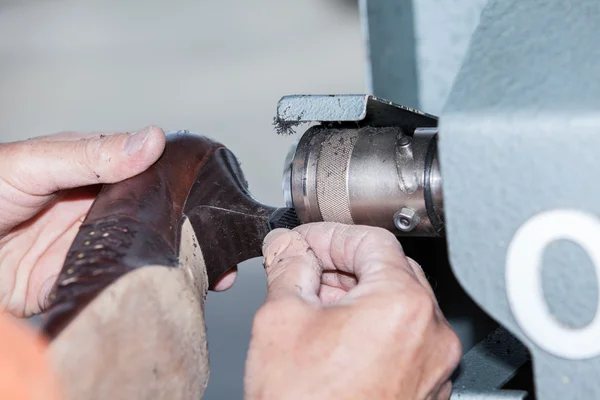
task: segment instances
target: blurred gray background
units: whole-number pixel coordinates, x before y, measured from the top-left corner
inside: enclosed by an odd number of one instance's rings
[[[217,1],[97,0],[84,1],[52,0],[0,0],[0,141],[11,141],[66,130],[133,130],[154,123],[166,129],[187,129],[211,136],[226,144],[239,157],[252,191],[260,201],[282,206],[281,177],[285,154],[295,138],[276,136],[272,126],[278,100],[283,95],[297,93],[363,93],[365,55],[357,7],[352,0],[221,0]],[[238,279],[233,289],[221,294],[210,293],[207,302],[207,324],[211,362],[211,375],[205,399],[242,399],[242,377],[253,314],[263,301],[265,293],[264,272],[259,258],[240,265]]]

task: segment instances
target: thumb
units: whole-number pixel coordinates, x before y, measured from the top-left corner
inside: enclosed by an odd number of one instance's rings
[[[139,174],[156,162],[164,150],[166,139],[163,130],[157,127],[151,126],[134,133],[120,133],[105,135],[84,137],[79,140],[60,140],[52,141],[36,139],[4,145],[1,151],[0,171],[12,171],[4,177],[15,187],[30,195],[48,195],[60,190],[102,183],[115,183]]]
[[[305,300],[319,302],[318,296],[322,274],[322,268],[318,260],[306,241],[298,232],[281,229],[276,229],[269,233],[264,240],[263,249],[265,268],[267,275],[267,301],[287,297],[301,298]]]

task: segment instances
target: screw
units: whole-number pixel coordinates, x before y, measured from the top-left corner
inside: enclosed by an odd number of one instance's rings
[[[420,219],[415,210],[407,207],[403,207],[395,213],[393,218],[395,226],[402,232],[409,232],[413,230],[417,226],[420,221]]]
[[[412,141],[410,136],[406,135],[402,135],[398,140],[398,145],[402,147],[404,147],[410,145]]]
[[[400,136],[397,140],[397,151],[399,155],[403,158],[412,158],[413,153],[412,148],[412,139],[411,137],[407,135],[402,135],[404,136]]]

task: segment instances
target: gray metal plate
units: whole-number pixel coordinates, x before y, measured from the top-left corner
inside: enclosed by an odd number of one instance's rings
[[[600,168],[597,152],[600,147],[600,22],[600,3],[596,0],[492,0],[483,12],[480,25],[472,39],[471,46],[441,118],[439,148],[444,190],[449,254],[455,274],[470,295],[486,310],[525,343],[532,353],[537,399],[600,399],[600,313],[596,312],[593,321],[582,326],[581,321],[589,320],[590,302],[597,301],[598,269],[600,265],[600,189],[596,183]],[[544,257],[551,245],[563,245],[562,267],[557,267],[558,258]],[[578,307],[557,307],[580,295]],[[559,285],[575,288],[571,290],[547,289]],[[592,264],[592,268],[578,269],[568,267]],[[564,247],[567,241],[580,249]],[[591,304],[591,310],[598,310],[598,304]]]
[[[355,122],[360,125],[379,126],[399,126],[411,129],[410,134],[418,127],[437,127],[437,117],[403,105],[394,104],[393,102],[370,95],[360,94],[338,94],[336,95],[289,95],[281,98],[277,107],[277,122],[285,124],[298,124],[308,122]]]

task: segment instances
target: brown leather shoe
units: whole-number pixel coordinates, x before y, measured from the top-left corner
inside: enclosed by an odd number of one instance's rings
[[[204,392],[209,374],[206,335],[203,310],[207,291],[226,271],[247,259],[260,256],[262,240],[271,228],[299,226],[293,210],[268,207],[253,199],[236,158],[226,147],[205,137],[184,131],[168,134],[165,152],[158,162],[144,173],[117,184],[104,186],[92,207],[71,247],[60,275],[50,296],[51,305],[45,316],[43,331],[51,340],[49,355],[69,399],[199,399]]]

